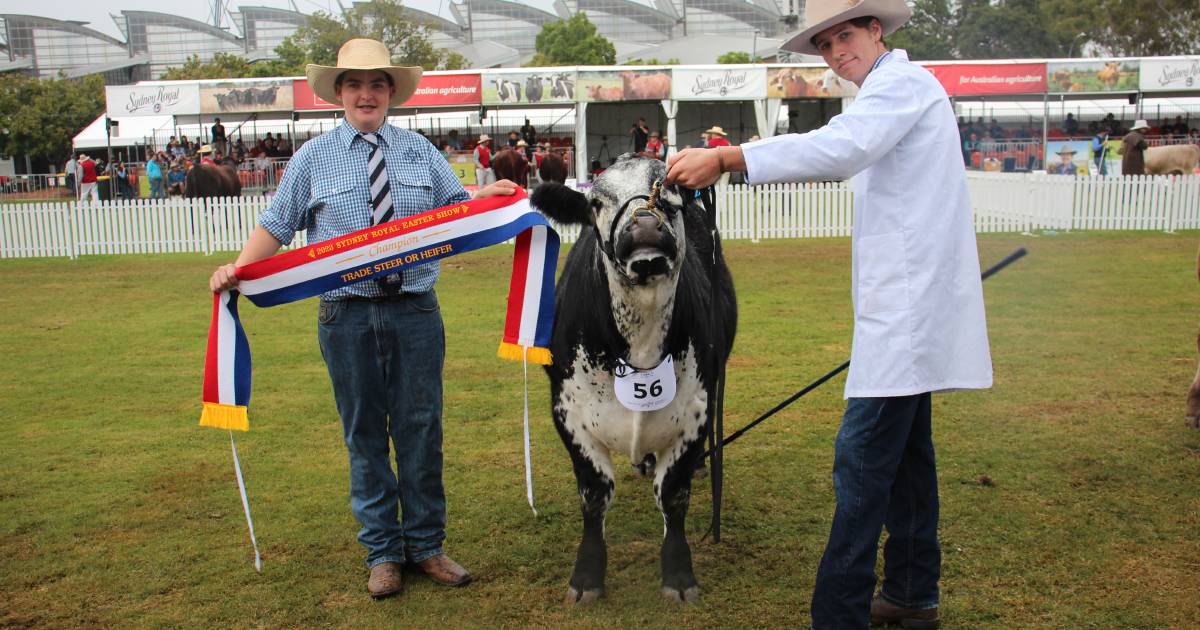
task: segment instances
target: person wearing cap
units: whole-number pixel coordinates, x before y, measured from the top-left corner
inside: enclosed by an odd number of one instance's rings
[[[1121,175],[1145,175],[1144,153],[1148,145],[1144,134],[1150,127],[1145,119],[1137,119],[1131,128],[1130,132],[1123,137],[1119,152],[1122,156]]]
[[[1064,145],[1058,152],[1060,161],[1051,167],[1051,173],[1063,175],[1075,175],[1079,172],[1077,166],[1074,162],[1074,157],[1077,152],[1071,145]]]
[[[480,135],[479,139],[473,152],[473,158],[475,163],[476,181],[477,185],[481,187],[485,186],[495,181],[492,165],[490,147],[491,137],[485,133]]]
[[[444,553],[446,505],[442,476],[442,374],[445,348],[444,330],[434,286],[440,272],[437,261],[382,278],[335,289],[322,295],[317,315],[319,345],[329,373],[349,455],[351,510],[361,525],[358,540],[367,549],[368,593],[376,599],[398,594],[402,586],[401,564],[408,562],[440,585],[461,586],[471,581],[470,573]],[[309,243],[321,242],[374,225],[470,199],[448,164],[422,136],[387,124],[388,108],[399,106],[414,93],[422,73],[421,68],[393,66],[389,49],[377,40],[351,39],[340,48],[336,66],[307,65],[307,80],[316,96],[345,108],[345,118],[337,127],[302,145],[291,160],[267,209],[234,264],[219,266],[209,281],[214,292],[237,287],[236,266],[269,257],[305,228]],[[503,181],[480,192],[479,196],[514,193],[515,186]],[[388,453],[395,449],[395,471]]]
[[[805,29],[780,49],[821,56],[834,73],[860,87],[856,99],[824,126],[806,133],[776,136],[735,147],[683,151],[671,158],[666,183],[697,189],[711,184],[723,171],[744,171],[750,184],[853,179],[855,192],[851,274],[854,321],[850,365],[844,393],[848,401],[835,444],[833,475],[836,505],[826,549],[817,570],[811,608],[813,628],[867,628],[869,623],[901,623],[907,628],[936,628],[939,623],[941,555],[937,534],[939,508],[932,431],[932,392],[991,387],[992,371],[973,221],[955,116],[947,94],[930,72],[910,62],[904,50],[889,50],[884,38],[906,22],[911,11],[904,0],[807,0]],[[883,584],[876,594],[875,564],[883,526],[890,532],[883,551]]]

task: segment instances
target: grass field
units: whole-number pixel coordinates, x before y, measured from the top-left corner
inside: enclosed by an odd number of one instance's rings
[[[668,605],[658,594],[658,544],[663,527],[647,482],[623,473],[607,524],[610,560],[607,598],[574,611],[561,603],[580,533],[571,466],[550,423],[545,377],[531,370],[536,519],[525,503],[521,462],[521,369],[496,357],[509,264],[504,249],[448,259],[438,288],[447,325],[445,444],[449,522],[447,550],[479,578],[468,589],[448,590],[411,576],[401,597],[372,603],[347,497],[347,460],[325,370],[315,343],[315,300],[264,310],[242,307],[256,366],[250,432],[238,438],[264,561],[262,574],[255,573],[225,432],[197,427],[202,362],[210,305],[204,286],[219,257],[161,256],[1,261],[0,433],[0,627],[629,627],[796,627],[807,624],[811,587],[834,507],[830,477],[833,441],[842,408],[840,377],[745,436],[727,450],[724,540],[698,542],[709,523],[710,495],[706,483],[695,488],[688,525],[703,598],[691,607]],[[990,391],[935,396],[944,555],[942,614],[945,628],[1189,628],[1200,618],[1200,432],[1183,427],[1183,401],[1196,365],[1196,233],[1061,233],[1051,237],[981,236],[984,266],[1025,244],[1031,255],[984,284],[997,383]],[[731,431],[845,359],[851,342],[848,239],[729,243],[727,251],[739,293],[740,328],[728,375],[726,426]]]

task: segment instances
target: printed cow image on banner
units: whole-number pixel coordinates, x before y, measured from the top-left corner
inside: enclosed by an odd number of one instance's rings
[[[1124,91],[1136,91],[1139,85],[1139,75],[1138,62],[1134,60],[1115,60],[1113,61],[1083,62],[1052,62],[1047,64],[1047,91],[1051,93],[1082,93]]]
[[[562,72],[484,72],[481,77],[482,104],[489,105],[557,103],[575,103],[575,91],[576,77],[573,71]]]
[[[294,103],[292,81],[287,79],[277,81],[267,81],[206,84],[201,86],[200,93],[201,113],[210,114],[279,111],[292,111]]]
[[[776,67],[767,69],[767,97],[788,99],[797,98],[842,98],[856,95],[859,87],[839,77],[827,68]]]
[[[579,73],[579,101],[588,102],[654,100],[663,100],[671,97],[671,72],[666,70],[652,71],[624,70],[626,71],[587,71]]]

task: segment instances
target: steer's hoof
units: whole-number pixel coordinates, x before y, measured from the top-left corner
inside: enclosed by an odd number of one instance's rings
[[[682,591],[673,587],[665,586],[662,589],[662,594],[664,598],[670,601],[678,603],[691,603],[697,600],[700,594],[700,589],[698,585],[688,587]]]
[[[1196,415],[1185,415],[1185,425],[1190,428],[1200,428],[1200,416]]]
[[[601,598],[604,592],[603,588],[591,589],[587,589],[580,591],[573,587],[569,587],[566,595],[564,599],[564,603],[571,605],[587,604],[595,601]]]

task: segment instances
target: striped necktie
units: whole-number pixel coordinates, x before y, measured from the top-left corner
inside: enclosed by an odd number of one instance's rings
[[[371,147],[368,162],[369,188],[371,211],[371,225],[381,224],[390,221],[394,216],[394,208],[390,192],[390,184],[384,159],[378,135],[374,133],[365,133],[360,136]],[[393,273],[384,278],[377,278],[376,283],[387,295],[395,295],[400,292],[403,284],[403,275],[399,273]]]
[[[390,184],[388,179],[386,167],[378,136],[374,133],[365,133],[360,136],[369,144],[371,148],[368,160],[369,185],[372,215],[371,224],[375,225],[390,221],[394,215],[394,210],[390,193]]]

